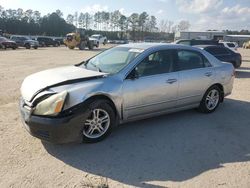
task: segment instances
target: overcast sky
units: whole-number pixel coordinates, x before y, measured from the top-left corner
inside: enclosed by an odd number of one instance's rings
[[[250,30],[250,0],[60,0],[56,1],[50,0],[0,0],[0,5],[6,9],[13,8],[11,9],[23,8],[24,10],[31,9],[40,11],[43,15],[59,9],[63,12],[65,18],[70,13],[74,13],[75,11],[82,12],[88,12],[93,13],[99,11],[108,11],[119,10],[127,16],[134,12],[140,13],[146,10],[149,14],[157,16],[158,22],[162,19],[166,19],[177,22],[181,20],[189,20],[191,24],[191,30],[200,30],[215,29],[219,30],[228,29],[235,30],[246,29]]]

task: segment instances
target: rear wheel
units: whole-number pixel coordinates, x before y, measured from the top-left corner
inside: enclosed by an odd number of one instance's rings
[[[83,138],[83,142],[92,143],[98,142],[102,140],[110,134],[113,126],[115,125],[115,115],[114,111],[108,101],[104,100],[100,100],[94,102],[90,104],[88,109],[85,113],[88,115],[84,123],[83,121],[83,126],[81,132]]]
[[[209,113],[214,112],[219,105],[220,101],[222,97],[222,92],[219,87],[215,85],[216,86],[213,86],[208,89],[203,97],[203,98],[198,109],[202,112],[205,113]]]
[[[68,48],[72,50],[76,47],[73,46],[69,46]]]

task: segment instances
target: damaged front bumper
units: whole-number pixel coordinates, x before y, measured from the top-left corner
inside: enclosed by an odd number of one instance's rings
[[[26,105],[22,99],[20,101],[20,105],[19,105],[21,116],[22,122],[25,128],[31,135],[40,139],[43,140],[54,143],[62,143],[77,142],[82,140],[82,130],[84,123],[84,117],[79,114],[78,115],[74,114],[68,116],[60,117],[49,117],[37,116],[32,114],[32,109]]]

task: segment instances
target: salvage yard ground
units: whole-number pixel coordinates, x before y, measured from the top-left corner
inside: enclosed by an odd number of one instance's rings
[[[18,108],[18,102],[20,95],[19,89],[24,78],[32,73],[46,69],[61,66],[76,64],[94,55],[103,49],[90,51],[69,50],[63,46],[59,48],[41,48],[37,50],[24,50],[26,49],[0,51],[0,184],[0,188],[11,187],[93,187],[97,186],[122,187],[189,187],[193,188],[230,187],[250,188],[250,50],[239,50],[243,56],[244,61],[241,68],[237,69],[233,92],[215,113],[205,115],[192,110],[171,114],[131,123],[117,127],[107,139],[97,144],[78,144],[56,145],[43,142],[29,135],[22,126]]]

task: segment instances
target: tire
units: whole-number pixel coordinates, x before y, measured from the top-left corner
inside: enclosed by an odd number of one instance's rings
[[[76,47],[73,46],[69,46],[68,48],[72,50]]]
[[[218,107],[220,103],[223,96],[222,97],[222,92],[218,86],[214,85],[209,88],[204,95],[202,101],[200,102],[200,106],[198,108],[199,111],[203,113],[211,113],[215,111]],[[211,97],[214,99],[209,99],[209,97]]]
[[[103,43],[103,45],[106,45],[107,44],[107,40],[105,39]]]
[[[89,109],[85,111],[83,115],[87,117],[83,125],[81,130],[82,140],[85,143],[95,143],[100,141],[107,137],[111,132],[112,128],[115,126],[116,120],[114,111],[108,101],[104,100],[98,100],[89,104],[88,108],[86,109]],[[94,118],[94,114],[99,114],[98,118]],[[105,129],[103,131],[99,132],[99,131],[103,129]],[[91,126],[95,128],[90,129]],[[102,121],[101,118],[105,118]],[[100,124],[96,124],[94,123],[99,123]],[[101,123],[99,122],[104,121]],[[96,112],[100,111],[99,112],[99,113]],[[102,127],[102,129],[99,128]]]
[[[97,49],[99,46],[99,42],[97,42],[96,47]]]
[[[80,46],[79,44],[79,48],[80,50],[84,50],[86,46],[84,41],[81,41]]]
[[[12,47],[13,50],[16,50],[18,48],[16,47]]]
[[[38,49],[38,46],[34,46],[34,49]]]
[[[32,48],[31,47],[29,44],[25,44],[25,48],[28,49]]]
[[[89,50],[93,50],[94,46],[93,42],[89,42],[88,45]]]

